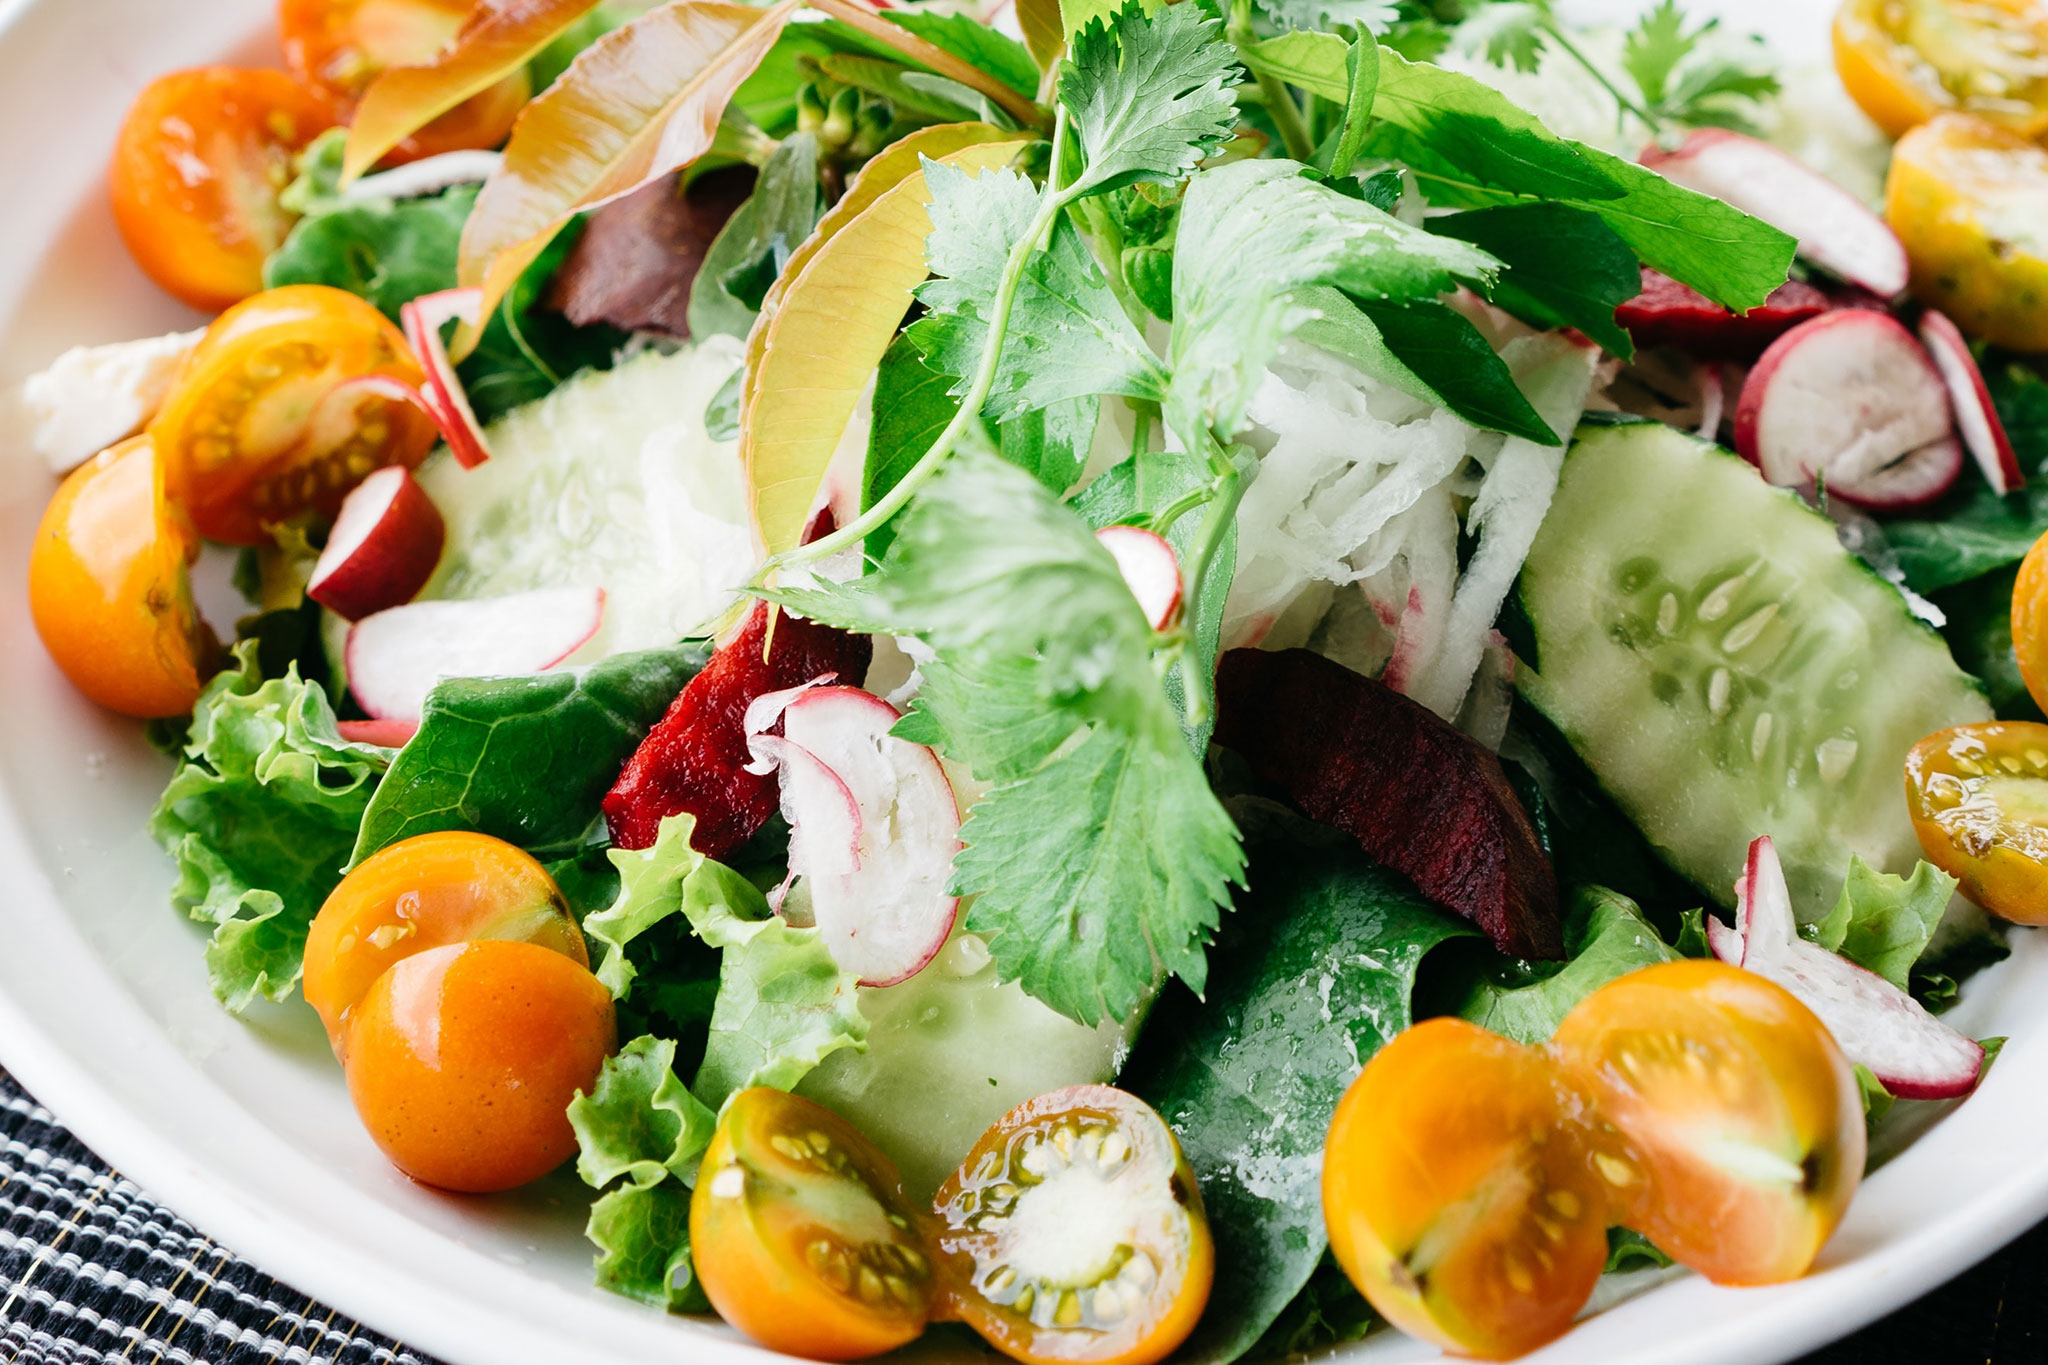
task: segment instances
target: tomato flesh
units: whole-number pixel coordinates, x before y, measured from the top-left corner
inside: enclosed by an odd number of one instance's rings
[[[820,1105],[785,1092],[757,1086],[730,1098],[701,1165],[691,1204],[691,1246],[700,1281],[713,1306],[726,1321],[773,1350],[819,1360],[855,1360],[891,1350],[918,1337],[928,1320],[935,1270],[924,1239],[923,1217],[904,1195],[895,1166],[852,1126]]]
[[[1341,1100],[1332,1121],[1324,1158],[1323,1203],[1332,1252],[1355,1285],[1395,1326],[1453,1351],[1489,1358],[1517,1356],[1563,1334],[1590,1293],[1606,1259],[1607,1203],[1584,1140],[1583,1100],[1567,1085],[1548,1056],[1458,1019],[1435,1019],[1408,1029],[1375,1055]]]
[[[1669,1255],[1718,1283],[1748,1285],[1782,1282],[1803,1275],[1837,1225],[1861,1179],[1866,1152],[1862,1106],[1851,1068],[1825,1027],[1787,991],[1764,978],[1717,961],[1679,961],[1644,969],[1611,983],[1581,1001],[1560,1025],[1552,1044],[1566,1068],[1595,1100],[1600,1120],[1591,1142],[1592,1161],[1618,1217]]]
[[[304,953],[303,996],[321,1017],[337,1055],[345,1057],[352,1014],[380,977],[400,961],[431,948],[482,940],[530,942],[558,953],[579,966],[588,967],[586,944],[565,899],[542,864],[506,841],[473,832],[447,831],[421,834],[379,850],[350,871],[323,904],[310,929]]]
[[[1148,1365],[1169,1355],[1190,1334],[1208,1298],[1214,1274],[1214,1250],[1194,1177],[1171,1131],[1154,1110],[1126,1092],[1105,1086],[1077,1086],[1040,1096],[1016,1108],[988,1130],[934,1199],[949,1264],[951,1311],[1008,1356],[1035,1365],[1069,1362]]]
[[[2026,722],[1987,722],[1938,732],[1922,741],[1908,755],[1905,771],[1909,812],[1927,859],[1957,879],[1964,894],[1991,912],[2024,925],[2048,923],[2048,725]]]
[[[278,195],[293,178],[292,157],[336,119],[331,101],[280,72],[215,66],[171,73],[149,84],[132,105],[117,136],[109,181],[115,221],[134,259],[159,286],[192,307],[215,312],[261,290],[263,262],[282,242],[296,219],[278,204]]]
[[[1836,65],[1847,91],[1888,134],[1895,138],[1939,113],[1967,113],[2028,137],[2048,130],[2048,6],[2037,0],[1847,0],[1839,10],[1832,30]]]
[[[417,465],[436,441],[432,421],[408,402],[348,387],[351,381],[378,375],[416,388],[424,376],[398,330],[364,299],[328,286],[294,285],[260,293],[222,314],[186,361],[149,430],[162,457],[166,494],[204,537],[235,544],[269,545],[270,527],[309,511],[331,518],[349,489],[384,464]]]

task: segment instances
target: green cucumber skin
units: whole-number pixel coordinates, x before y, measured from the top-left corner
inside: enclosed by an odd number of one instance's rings
[[[1770,487],[1739,457],[1675,429],[1655,424],[1587,424],[1567,455],[1559,490],[1522,573],[1519,596],[1535,638],[1536,665],[1517,668],[1518,691],[1554,724],[1673,868],[1728,906],[1751,838],[1773,835],[1802,920],[1818,918],[1832,904],[1852,852],[1889,871],[1908,872],[1920,853],[1904,804],[1902,766],[1908,749],[1926,734],[1993,714],[1980,685],[1956,665],[1940,635],[1913,615],[1898,591],[1838,545],[1833,524],[1789,491]]]

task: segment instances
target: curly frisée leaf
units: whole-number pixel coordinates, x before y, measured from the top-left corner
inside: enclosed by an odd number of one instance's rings
[[[1093,19],[1073,35],[1071,59],[1062,69],[1058,90],[1085,156],[1084,169],[1069,189],[1075,195],[1098,193],[1142,181],[1172,184],[1217,150],[1234,132],[1237,117],[1234,93],[1238,69],[1232,46],[1220,40],[1221,24],[1197,6],[1169,5],[1150,18],[1135,0],[1107,19]]]
[[[627,944],[665,918],[682,909],[688,882],[708,861],[691,847],[690,838],[696,824],[695,817],[684,813],[662,820],[655,843],[644,849],[610,848],[605,855],[619,874],[619,891],[610,906],[585,918],[582,925],[585,936],[603,949],[593,972],[617,999],[627,997],[637,970],[627,958]]]
[[[452,43],[426,64],[385,70],[365,92],[350,122],[342,173],[344,183],[356,179],[401,142],[443,114],[522,69],[530,59],[597,5],[598,0],[494,0],[477,6]]]
[[[766,55],[799,5],[794,0],[759,8],[717,0],[675,0],[600,38],[581,54],[555,85],[528,105],[515,124],[500,167],[484,185],[464,231],[459,269],[461,284],[483,288],[486,315],[544,248],[551,235],[577,212],[614,200],[696,159],[709,145],[730,98]]]

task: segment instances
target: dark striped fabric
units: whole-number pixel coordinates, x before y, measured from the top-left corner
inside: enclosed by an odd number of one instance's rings
[[[435,1365],[432,1360],[372,1332],[269,1277],[201,1234],[107,1167],[0,1070],[0,1365]]]

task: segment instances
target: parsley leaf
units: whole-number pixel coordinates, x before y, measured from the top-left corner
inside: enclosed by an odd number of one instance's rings
[[[1169,5],[1150,18],[1133,2],[1106,21],[1094,19],[1072,36],[1072,58],[1062,67],[1059,89],[1085,157],[1085,166],[1068,191],[1076,195],[1097,193],[1143,181],[1170,183],[1182,177],[1232,136],[1238,116],[1232,88],[1239,72],[1232,47],[1219,39],[1221,24],[1193,5]]]

